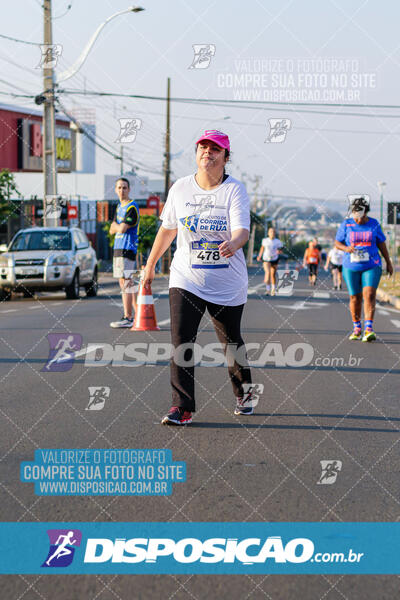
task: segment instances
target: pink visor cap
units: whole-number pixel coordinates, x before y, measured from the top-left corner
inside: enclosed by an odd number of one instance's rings
[[[230,151],[230,146],[229,137],[225,134],[220,131],[216,130],[205,130],[204,134],[197,140],[196,144],[197,144],[205,140],[209,140],[212,141],[221,147]]]

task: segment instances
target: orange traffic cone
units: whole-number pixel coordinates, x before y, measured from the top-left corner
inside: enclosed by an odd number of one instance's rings
[[[137,309],[135,315],[134,322],[131,331],[153,331],[160,330],[157,324],[153,297],[150,284],[147,288],[143,285],[143,280],[141,279],[140,281],[137,299]]]

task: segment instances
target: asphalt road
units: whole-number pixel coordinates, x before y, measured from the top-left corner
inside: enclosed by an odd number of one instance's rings
[[[265,385],[253,417],[234,417],[234,401],[225,366],[196,367],[197,411],[192,425],[184,428],[163,428],[158,423],[170,406],[168,361],[146,366],[113,365],[87,366],[82,352],[67,372],[43,371],[49,354],[49,333],[80,334],[83,348],[90,344],[120,346],[138,342],[170,342],[167,280],[157,279],[153,287],[160,332],[138,332],[111,329],[108,323],[121,317],[121,302],[116,285],[103,286],[98,297],[67,301],[62,294],[42,294],[35,300],[19,298],[0,304],[1,333],[1,521],[344,521],[399,521],[399,434],[400,312],[380,305],[374,322],[379,340],[370,344],[348,341],[350,320],[346,293],[333,291],[325,274],[315,289],[309,287],[304,273],[294,284],[292,295],[264,296],[260,269],[250,270],[250,291],[242,325],[245,342],[261,344],[249,352],[250,363],[265,363],[253,368],[253,381]],[[161,576],[29,576],[1,576],[2,598],[47,599],[187,599],[241,598],[259,599],[390,599],[398,597],[398,576],[173,575]],[[35,496],[32,484],[19,481],[19,462],[32,459],[36,448],[171,448],[174,460],[187,461],[187,482],[175,484],[170,497],[69,497]],[[102,410],[87,410],[91,385],[111,388]],[[335,482],[327,486],[320,483],[322,460],[342,462]],[[217,341],[208,316],[202,321],[197,342],[202,345]]]

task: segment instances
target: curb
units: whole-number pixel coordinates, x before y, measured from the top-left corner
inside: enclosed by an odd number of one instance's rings
[[[392,305],[397,309],[400,310],[400,298],[392,295],[379,289],[377,289],[377,296],[379,300],[387,302]]]
[[[119,280],[113,277],[112,273],[110,272],[99,272],[99,280],[98,278],[99,283],[102,287],[113,286],[119,285]],[[167,275],[159,273],[155,273],[155,280],[160,279],[167,277],[169,280],[169,274]]]

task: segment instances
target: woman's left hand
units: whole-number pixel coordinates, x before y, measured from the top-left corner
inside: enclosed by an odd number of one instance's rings
[[[393,274],[393,266],[391,262],[392,261],[390,261],[386,263],[386,269],[389,276],[392,276]]]
[[[223,243],[219,245],[219,249],[220,255],[226,258],[232,257],[235,253],[237,249],[235,244],[231,241],[224,241]]]

